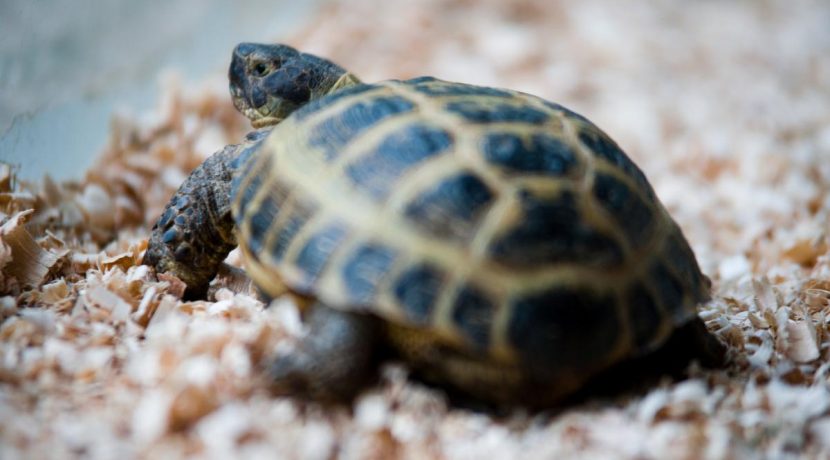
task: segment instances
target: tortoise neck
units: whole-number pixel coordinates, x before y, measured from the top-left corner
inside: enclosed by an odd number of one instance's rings
[[[322,97],[347,87],[356,85],[361,83],[359,79],[354,75],[333,62],[318,56],[303,53],[301,56],[302,65],[311,77],[311,81],[315,83],[309,85],[310,92],[307,96],[306,102]]]

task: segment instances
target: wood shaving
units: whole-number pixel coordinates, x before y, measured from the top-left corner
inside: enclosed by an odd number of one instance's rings
[[[68,254],[67,250],[54,252],[43,249],[34,239],[24,225],[35,210],[27,210],[16,213],[7,219],[0,227],[0,291],[7,292],[14,292],[20,289],[38,287],[45,282],[58,264]]]
[[[18,183],[7,164],[0,168],[0,458],[566,458],[830,458],[830,252],[826,233],[830,219],[830,8],[826,1],[682,2],[427,0],[421,2],[356,0],[328,3],[296,36],[281,39],[339,62],[367,81],[424,75],[528,91],[561,103],[589,117],[616,139],[642,168],[692,244],[703,269],[714,281],[714,299],[701,307],[701,318],[729,347],[730,364],[724,369],[708,370],[691,365],[688,380],[668,380],[538,413],[521,410],[495,415],[452,406],[442,392],[408,379],[406,368],[394,362],[382,367],[379,382],[362,393],[351,407],[327,406],[269,394],[262,370],[274,353],[289,350],[305,330],[292,298],[283,295],[265,309],[239,271],[239,254],[232,253],[205,301],[184,302],[182,282],[138,265],[152,224],[175,189],[208,154],[242,138],[249,126],[230,104],[224,71],[195,84],[166,76],[156,110],[136,117],[115,116],[106,148],[80,182]]]
[[[794,321],[790,319],[787,323],[788,338],[786,354],[789,358],[798,363],[804,363],[819,359],[819,349],[816,340],[815,324],[811,321],[805,320]]]

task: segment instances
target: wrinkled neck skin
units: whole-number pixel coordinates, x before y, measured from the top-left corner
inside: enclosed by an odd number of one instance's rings
[[[302,104],[298,105],[298,108],[305,103],[309,102],[348,87],[362,83],[357,77],[336,64],[326,59],[313,55],[304,53],[300,53],[300,65],[306,68],[309,75],[310,93],[307,100]]]

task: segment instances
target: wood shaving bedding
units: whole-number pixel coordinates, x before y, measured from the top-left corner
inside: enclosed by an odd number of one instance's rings
[[[359,0],[329,4],[289,43],[334,59],[368,81],[431,74],[443,78],[514,88],[555,100],[589,117],[616,139],[643,169],[692,244],[705,272],[715,281],[715,298],[700,309],[702,318],[730,347],[731,365],[719,371],[691,368],[689,378],[540,413],[515,412],[499,417],[449,406],[441,392],[408,380],[404,366],[384,366],[380,383],[362,394],[352,407],[324,407],[266,393],[259,367],[276,350],[289,349],[304,328],[290,299],[279,299],[266,310],[230,267],[213,286],[210,301],[182,302],[182,282],[139,265],[150,227],[186,174],[212,152],[243,137],[248,123],[231,107],[223,74],[194,85],[167,78],[156,111],[139,119],[115,117],[108,146],[81,182],[16,184],[8,167],[0,171],[0,458],[227,457],[344,458],[746,458],[830,457],[830,337],[827,318],[830,311],[830,59],[830,5],[820,1],[695,2],[517,1],[428,0],[420,2]],[[239,267],[238,253],[227,261]]]

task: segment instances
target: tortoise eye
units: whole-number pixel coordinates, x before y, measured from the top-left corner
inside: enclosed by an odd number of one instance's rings
[[[269,71],[269,67],[266,63],[262,62],[258,62],[253,68],[253,72],[256,76],[261,77],[266,75]]]

